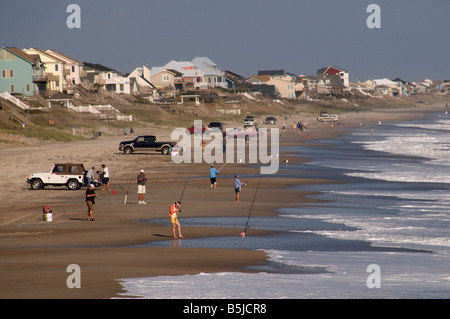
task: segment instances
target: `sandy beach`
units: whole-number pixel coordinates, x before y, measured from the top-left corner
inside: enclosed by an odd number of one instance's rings
[[[59,144],[47,143],[30,147],[4,147],[1,153],[0,181],[2,209],[0,216],[0,298],[5,299],[93,299],[118,297],[122,291],[118,279],[124,278],[192,274],[203,272],[238,271],[249,271],[246,266],[263,264],[267,256],[261,251],[183,248],[182,241],[192,238],[206,238],[214,236],[238,236],[243,229],[191,227],[182,228],[185,239],[173,241],[173,247],[166,248],[134,247],[151,241],[170,240],[172,236],[167,212],[171,203],[181,196],[187,176],[191,177],[183,195],[181,225],[184,217],[235,216],[247,217],[256,190],[253,215],[273,217],[275,209],[308,202],[308,193],[289,189],[290,185],[332,182],[314,179],[298,179],[279,174],[275,177],[262,178],[258,188],[256,177],[243,189],[240,203],[234,202],[233,174],[247,175],[258,174],[259,169],[245,164],[231,163],[225,166],[218,179],[217,190],[209,190],[209,164],[174,164],[171,157],[153,153],[137,155],[124,155],[118,152],[119,142],[127,138],[123,136],[105,136],[98,139]],[[286,120],[286,131],[281,130],[280,147],[310,143],[325,137],[336,137],[342,132],[356,126],[364,119],[368,128],[377,126],[380,119],[383,123],[399,120],[410,120],[422,118],[430,111],[443,110],[442,105],[425,106],[368,112],[340,114],[340,125],[318,123],[313,116],[304,114],[293,115]],[[98,169],[105,163],[111,171],[110,192],[97,189],[98,198],[94,209],[95,221],[86,221],[85,186],[81,190],[71,191],[64,187],[49,187],[36,191],[30,189],[26,182],[28,175],[35,172],[49,171],[56,162],[77,162]],[[148,205],[137,205],[136,177],[140,169],[144,169],[149,180],[145,199]],[[68,277],[67,266],[77,264],[81,269],[81,289],[69,289],[65,283]],[[292,129],[292,121],[305,120],[308,124],[308,133],[302,135]],[[53,211],[53,222],[47,222],[42,219],[42,205],[50,206]],[[290,163],[301,162],[302,159],[280,153],[280,166],[286,158]],[[167,219],[167,224],[139,223],[148,219]],[[170,139],[170,131],[151,132],[162,139]],[[122,204],[129,185],[127,205]],[[247,236],[256,235],[256,230],[248,229]],[[277,127],[281,127],[282,121],[278,121]]]

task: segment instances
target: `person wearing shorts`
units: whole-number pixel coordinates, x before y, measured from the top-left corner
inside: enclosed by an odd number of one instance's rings
[[[106,190],[109,191],[109,180],[110,176],[109,173],[109,169],[104,163],[102,166],[103,177],[102,178],[102,190],[105,190],[105,186],[106,186]]]
[[[146,181],[148,180],[145,175],[144,172],[144,170],[141,170],[139,175],[137,176],[138,192],[138,204],[148,204],[144,201],[144,197],[146,192]]]
[[[239,197],[241,189],[241,187],[246,185],[246,184],[241,182],[238,175],[235,175],[234,185],[236,196],[236,202],[239,202]]]
[[[86,219],[87,220],[94,221],[93,214],[93,209],[95,202],[96,195],[93,184],[90,184],[89,188],[86,191],[86,204],[88,208]]]
[[[181,212],[180,207],[181,202],[180,201],[176,201],[175,203],[170,206],[169,214],[170,218],[170,221],[172,225],[172,233],[174,238],[180,238],[184,238],[181,233],[181,226],[177,218],[179,213]],[[176,228],[178,228],[178,237],[176,235]]]
[[[214,166],[214,164],[211,164],[210,173],[210,178],[211,184],[210,189],[215,189],[217,184],[216,179],[217,174],[219,174],[219,172]]]

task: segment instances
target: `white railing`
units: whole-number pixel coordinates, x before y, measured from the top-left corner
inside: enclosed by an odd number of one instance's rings
[[[68,109],[70,109],[76,112],[83,113],[87,113],[100,114],[101,112],[94,107],[90,105],[88,106],[68,106]]]
[[[6,100],[8,100],[17,106],[24,110],[29,110],[30,108],[30,106],[24,103],[20,100],[17,98],[13,96],[8,92],[3,92],[5,93],[0,93],[0,96],[4,98]]]

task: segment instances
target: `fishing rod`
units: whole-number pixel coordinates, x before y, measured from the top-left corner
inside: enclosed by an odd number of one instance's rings
[[[181,195],[179,202],[181,203],[182,198],[183,198],[187,183],[190,178],[193,171],[195,167],[195,166],[194,164],[190,172],[185,181],[183,189]]]
[[[248,226],[250,218],[254,205],[254,204],[261,180],[262,176],[261,174],[255,191],[255,193],[252,202],[252,203],[248,216],[246,224],[244,231],[240,234],[243,237],[241,238],[245,238],[246,233]]]
[[[139,153],[133,170],[134,171],[132,171],[128,185],[128,186],[125,196],[124,201],[124,205],[128,204],[127,203],[127,198],[131,183],[131,181],[133,177],[133,175],[136,169],[139,159],[139,155],[140,157]]]

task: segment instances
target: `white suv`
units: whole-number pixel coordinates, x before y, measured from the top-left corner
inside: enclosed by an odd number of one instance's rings
[[[78,189],[83,185],[85,185],[85,176],[87,172],[84,168],[83,164],[66,163],[64,164],[55,164],[50,172],[42,173],[34,173],[27,179],[27,183],[29,183],[32,189],[36,190],[41,189],[48,185],[55,186],[67,186],[70,190],[74,190]]]
[[[253,116],[247,116],[244,120],[244,127],[250,127],[255,126],[255,120]]]

